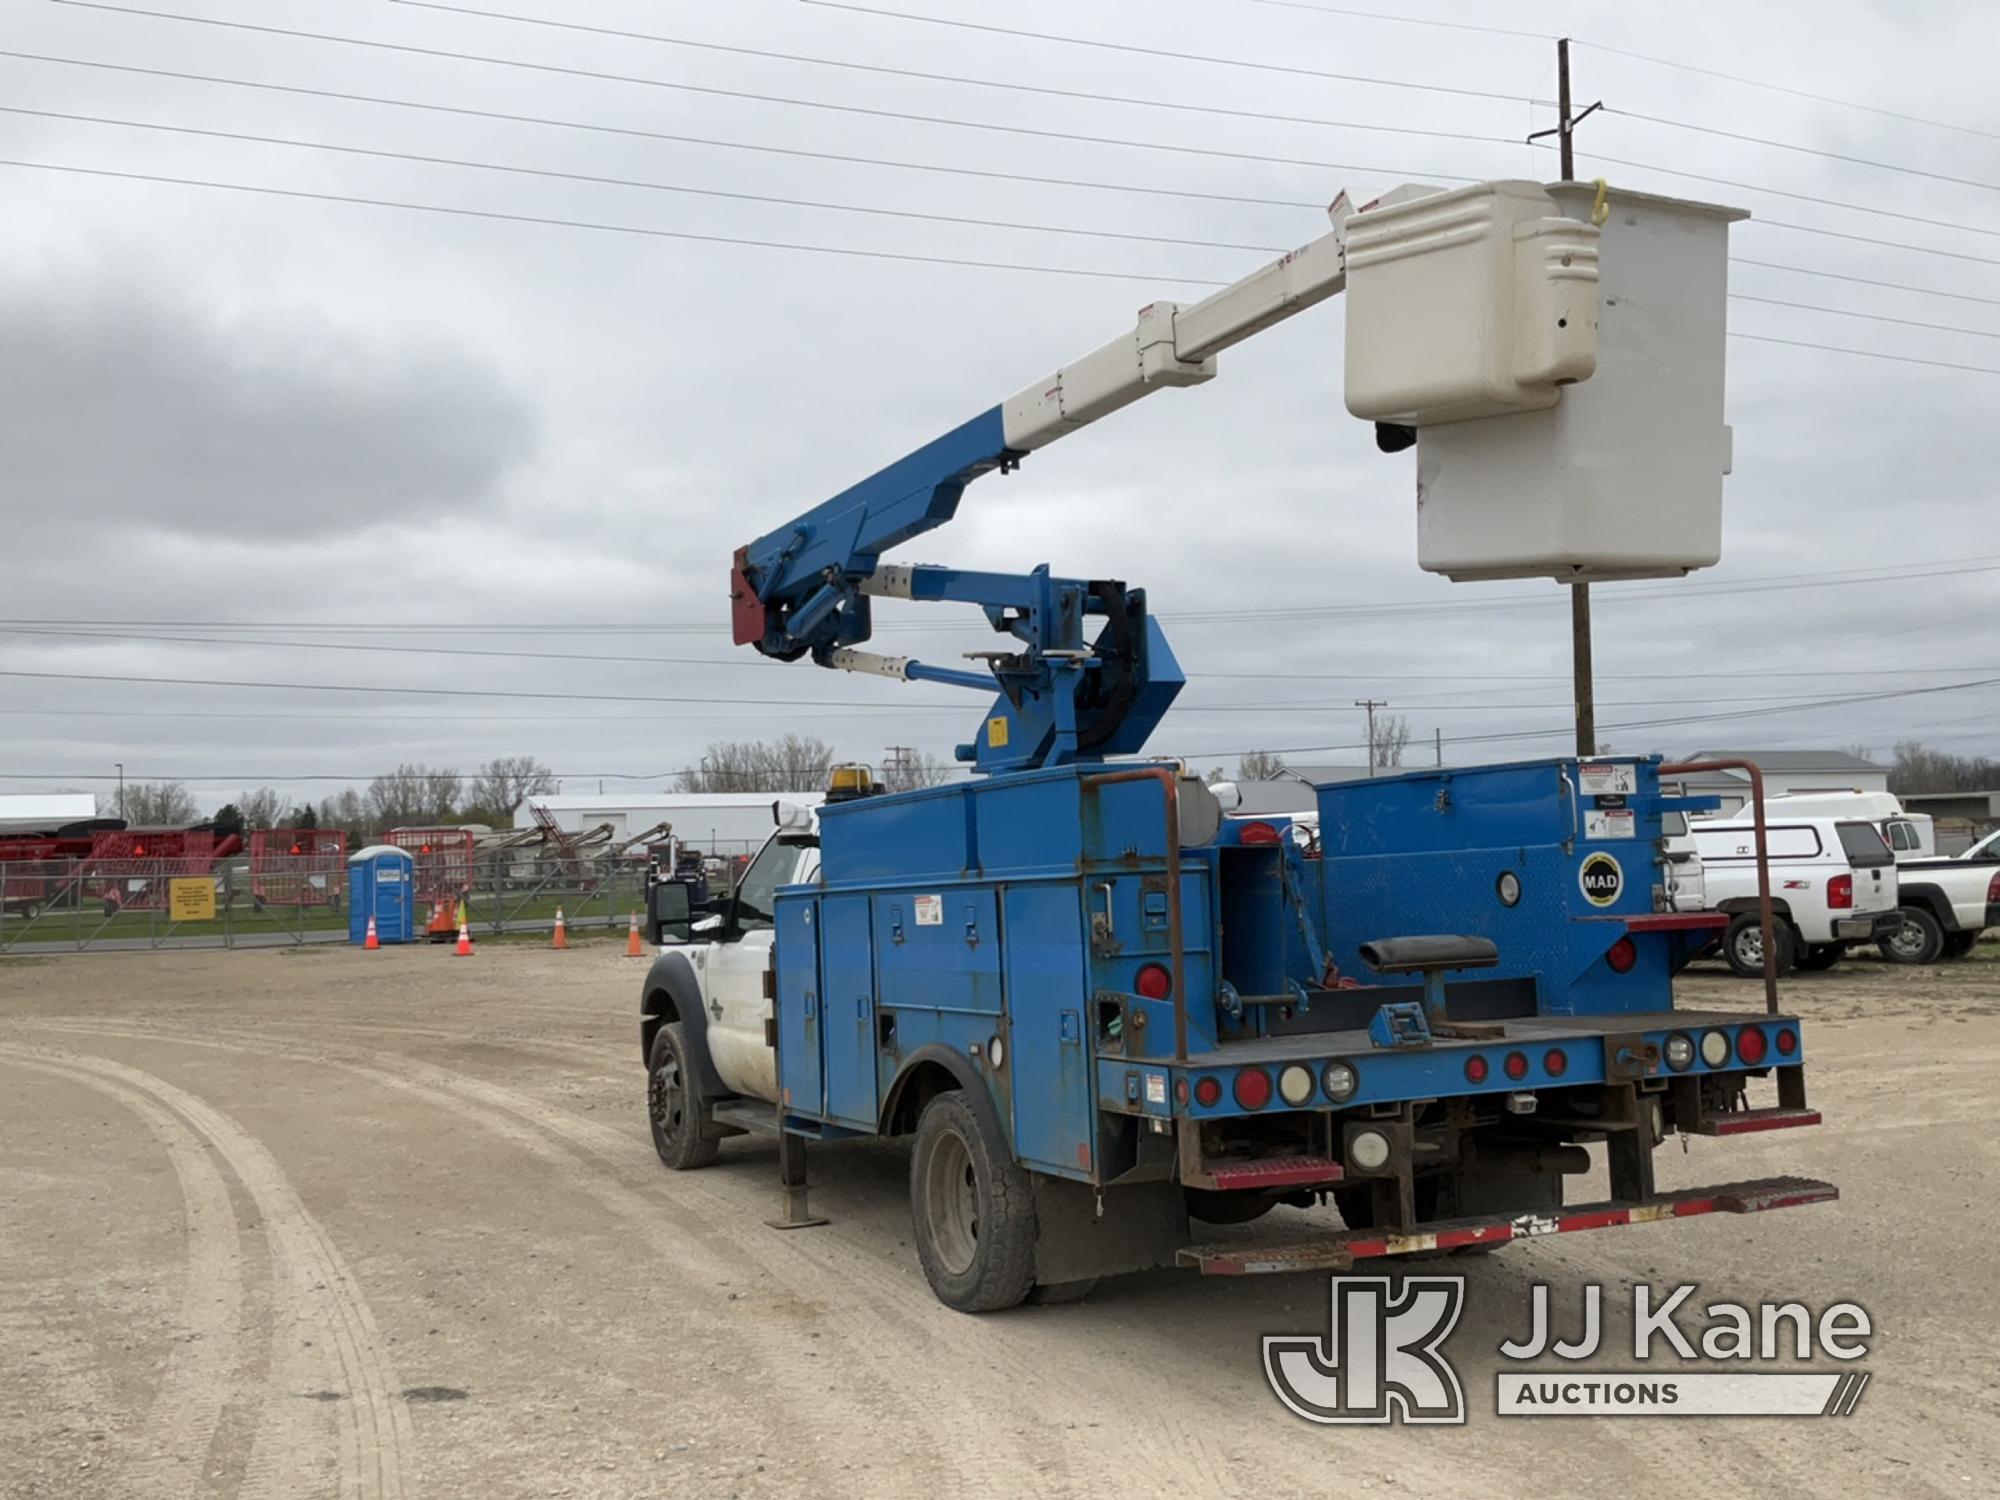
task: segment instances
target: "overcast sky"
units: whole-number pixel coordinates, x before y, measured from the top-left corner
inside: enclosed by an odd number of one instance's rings
[[[719,738],[809,731],[860,759],[901,743],[949,756],[983,707],[966,693],[773,664],[729,646],[725,578],[732,549],[1120,331],[1155,296],[1189,300],[1326,229],[1321,203],[1428,175],[1553,177],[1553,158],[1518,141],[1552,119],[1552,41],[1319,12],[1315,0],[880,1],[882,8],[1231,59],[1493,93],[1492,99],[1154,57],[785,1],[465,0],[469,7],[764,51],[1215,110],[1079,99],[573,31],[380,0],[135,0],[136,8],[383,43],[368,47],[42,0],[0,0],[1,72],[0,157],[30,162],[699,235],[1117,273],[1130,280],[871,259],[0,166],[0,671],[0,703],[5,790],[91,786],[86,775],[185,778],[209,804],[264,781],[313,798],[406,760],[459,765],[530,752],[588,791],[598,775],[670,773]],[[1575,28],[1578,101],[1608,102],[1580,131],[1579,175],[1751,208],[1734,235],[1733,292],[1938,325],[1941,331],[1736,300],[1732,331],[1993,369],[1992,375],[1732,339],[1724,563],[1686,582],[1597,589],[1599,723],[1618,750],[1931,744],[2000,748],[2000,687],[1950,687],[1999,675],[1993,437],[2000,386],[2000,12],[1985,4],[1426,4],[1423,16],[1538,33]],[[1152,747],[1232,766],[1236,750],[1282,746],[1298,760],[1359,761],[1360,697],[1383,699],[1457,763],[1561,751],[1569,723],[1567,598],[1549,583],[1449,584],[1417,570],[1412,455],[1385,457],[1341,406],[1338,301],[1224,355],[1218,381],[1150,400],[970,491],[958,520],[901,559],[1122,578],[1145,586],[1193,680]],[[1037,227],[997,229],[396,159],[399,153]],[[883,648],[947,661],[987,641],[907,605],[877,608]],[[1643,61],[1629,51],[1966,127],[1954,131]],[[134,122],[317,142],[340,152],[133,128]],[[351,649],[386,645],[575,656],[557,661]],[[1772,714],[1789,703],[1923,688],[1951,690]],[[1930,177],[1747,142],[1740,135],[1919,169]],[[274,689],[173,684],[173,678],[321,686]]]

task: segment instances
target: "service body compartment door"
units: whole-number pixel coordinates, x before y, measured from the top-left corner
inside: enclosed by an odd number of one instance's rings
[[[903,1009],[998,1015],[1002,1008],[1000,932],[995,892],[991,887],[947,886],[934,891],[898,891],[873,896],[877,990],[880,1004]]]
[[[1089,1016],[1085,943],[1077,886],[1067,883],[1009,886],[1004,894],[1011,1046],[1006,1067],[1012,1090],[1015,1155],[1025,1164],[1073,1178],[1093,1176],[1094,1111],[1089,1063]]]
[[[775,920],[777,998],[776,1003],[780,1103],[785,1110],[819,1118],[826,1106],[822,1062],[822,1006],[818,935],[818,901],[809,897],[778,899]]]
[[[871,936],[871,898],[865,894],[826,895],[820,902],[821,1026],[824,1042],[826,1114],[849,1128],[873,1132],[877,1123],[877,1082],[875,1032],[875,977]]]

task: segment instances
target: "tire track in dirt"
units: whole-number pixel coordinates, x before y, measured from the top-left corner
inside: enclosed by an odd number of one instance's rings
[[[414,1437],[392,1364],[370,1308],[341,1252],[304,1204],[277,1161],[255,1137],[203,1099],[152,1074],[103,1057],[55,1051],[46,1060],[146,1094],[197,1130],[229,1167],[259,1210],[273,1254],[273,1299],[323,1335],[313,1342],[322,1383],[347,1397],[339,1404],[341,1494],[361,1500],[399,1500],[406,1493],[405,1465]],[[290,1364],[302,1363],[301,1351],[286,1350],[286,1363],[273,1363],[274,1383],[255,1437],[243,1492],[285,1497],[297,1493],[298,1446],[284,1439],[300,1396],[280,1388],[277,1379]],[[76,1027],[105,1034],[111,1028]],[[274,1336],[282,1321],[274,1317]]]
[[[120,1492],[168,1493],[198,1488],[225,1408],[234,1397],[243,1304],[242,1234],[225,1178],[210,1158],[203,1139],[186,1123],[145,1094],[92,1073],[0,1048],[0,1061],[51,1076],[109,1097],[138,1117],[162,1146],[176,1175],[182,1197],[186,1244],[184,1278],[177,1323],[157,1391],[121,1459],[118,1478]]]

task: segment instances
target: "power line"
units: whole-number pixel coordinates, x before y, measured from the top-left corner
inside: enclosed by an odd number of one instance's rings
[[[1989,265],[2000,265],[2000,258],[1996,258],[1891,240],[1759,217],[1749,221],[1754,226],[1780,229],[1875,246],[1929,255],[1966,262]]]
[[[1801,89],[1582,39],[1574,39],[1574,44],[1608,54],[1825,104],[1852,109],[1939,129],[2000,141],[2000,132],[1948,122]]]
[[[1206,240],[935,213],[708,188],[643,179],[633,179],[293,138],[39,109],[0,105],[2,113],[392,160],[748,202],[932,222],[1202,248],[1280,254],[1287,247]]]
[[[1058,177],[920,162],[730,140],[649,129],[467,107],[240,78],[0,49],[0,57],[357,103],[386,106],[484,120],[499,121],[805,159],[865,165],[985,179],[1291,209],[1323,209],[1323,203]],[[1331,169],[1397,175],[1402,169],[1327,163]]]
[[[1006,27],[960,19],[914,14],[851,3],[846,0],[798,0],[802,4],[870,16],[1156,58],[1271,73],[1513,103],[1529,102],[1520,95],[1308,68],[1292,65],[1214,56]],[[82,3],[82,0],[62,0],[62,3]]]
[[[1873,278],[1731,256],[1730,263],[1824,279],[1828,279],[1993,306],[2000,306],[2000,298],[1982,296],[1933,287],[1902,283]]]
[[[1219,280],[1063,267],[841,247],[694,232],[311,191],[15,159],[0,159],[0,166],[211,189],[322,202],[386,208],[468,218],[716,244],[913,263],[1077,276],[1104,279],[1219,287],[1228,284]]]
[[[476,63],[601,82],[613,82],[697,94],[916,123],[940,125],[1042,139],[1104,145],[1218,159],[1307,167],[1316,170],[1382,170],[1303,159],[974,121],[706,86],[636,75],[273,26],[211,17],[193,16],[108,4],[98,0],[49,0],[53,3],[163,20],[359,47],[385,52]],[[1476,179],[1441,173],[1417,174],[1467,183]]]
[[[1812,147],[1607,105],[1604,111],[1648,123],[1750,144],[1755,144],[1848,164],[1878,169],[1951,184],[2000,192],[2000,183],[1968,178],[1820,148]]]
[[[2000,339],[2000,332],[1930,322],[1874,313],[1809,304],[1733,292],[1726,295],[1731,300],[1893,324],[1927,330],[1989,338]]]
[[[1983,373],[2000,375],[2000,368],[1977,366],[1912,356],[1885,353],[1756,334],[1732,332],[1727,336],[1733,338],[1788,346],[1824,352],[1831,352],[1891,360],[1902,363],[1923,365],[1970,373]]]
[[[964,76],[703,41],[654,33],[419,0],[391,0],[405,6],[604,37],[652,43],[889,76],[1061,98],[1273,122],[1451,140],[1514,145],[1513,137],[1358,122],[1245,110],[1187,102],[1108,94]]]
[[[1398,24],[1413,25],[1541,41],[1550,40],[1549,34],[1473,23],[1391,14],[1326,5],[1305,3],[1301,0],[1251,0],[1251,3],[1280,8]]]

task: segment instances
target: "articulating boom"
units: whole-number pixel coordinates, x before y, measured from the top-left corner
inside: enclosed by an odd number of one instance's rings
[[[809,653],[821,666],[1000,692],[975,742],[957,751],[983,771],[1023,769],[1137,752],[1185,681],[1156,622],[1146,614],[1143,591],[1115,581],[1056,578],[1043,566],[1024,576],[880,563],[882,552],[952,520],[966,485],[991,470],[1010,471],[1032,452],[1161,388],[1199,384],[1214,377],[1216,353],[1343,290],[1339,228],[1190,307],[1160,301],[1141,309],[1135,329],[902,458],[735,553],[732,577],[734,640],[786,661]],[[994,629],[1020,643],[1005,651],[977,653],[987,672],[948,668],[856,649],[871,636],[870,597],[968,603],[982,607]],[[1104,622],[1089,639],[1085,622]]]

